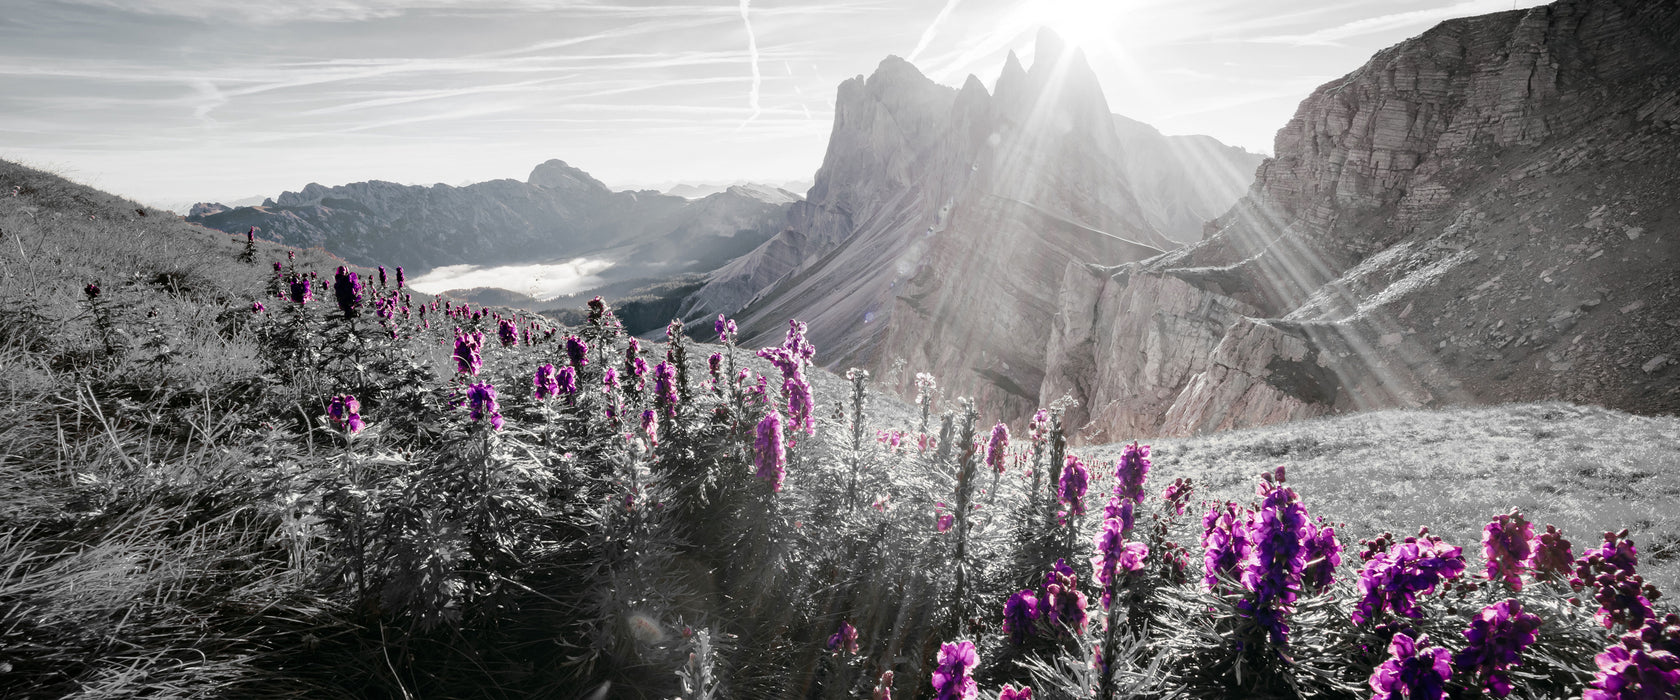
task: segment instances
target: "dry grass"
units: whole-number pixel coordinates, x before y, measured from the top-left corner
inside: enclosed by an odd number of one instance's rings
[[[1491,517],[1517,506],[1539,526],[1556,524],[1580,551],[1599,542],[1599,533],[1628,528],[1641,551],[1642,573],[1666,592],[1680,587],[1680,418],[1636,416],[1603,408],[1554,403],[1363,413],[1190,438],[1155,440],[1153,482],[1158,486],[1185,475],[1205,485],[1204,497],[1249,501],[1257,473],[1282,465],[1311,512],[1348,525],[1347,533],[1360,538],[1387,530],[1407,535],[1424,526],[1479,557],[1480,530]],[[1112,462],[1121,453],[1118,444],[1081,451]]]

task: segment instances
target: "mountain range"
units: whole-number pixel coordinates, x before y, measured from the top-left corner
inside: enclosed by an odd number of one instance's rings
[[[529,180],[427,190],[369,183],[288,193],[272,204],[197,217],[208,226],[241,231],[247,224],[370,263],[420,255],[423,264],[484,264],[608,250],[637,260],[734,235],[702,264],[650,264],[637,270],[658,281],[703,272],[637,297],[631,275],[610,285],[651,309],[674,309],[701,336],[720,312],[738,319],[744,345],[773,345],[790,317],[808,322],[823,365],[884,370],[897,364],[933,374],[950,395],[974,396],[988,414],[1012,421],[1067,397],[1068,421],[1087,442],[1197,433],[1356,410],[1560,398],[1642,412],[1680,411],[1680,276],[1674,196],[1680,180],[1680,10],[1675,4],[1611,0],[1560,0],[1550,5],[1449,21],[1374,56],[1366,65],[1315,90],[1280,130],[1270,159],[1202,137],[1170,136],[1113,112],[1083,54],[1046,31],[1038,36],[1030,69],[1012,52],[991,89],[972,76],[959,88],[939,85],[897,56],[839,86],[828,151],[805,197],[737,188],[693,202],[651,192],[614,192],[557,160],[538,167]],[[496,228],[507,211],[539,211],[564,225]]]

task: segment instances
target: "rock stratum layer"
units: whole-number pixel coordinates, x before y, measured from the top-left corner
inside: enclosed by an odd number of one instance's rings
[[[417,274],[433,267],[463,264],[486,265],[597,255],[614,259],[618,278],[710,271],[750,251],[781,230],[796,194],[765,187],[738,186],[692,201],[651,191],[613,191],[590,175],[557,159],[538,165],[526,181],[497,180],[460,187],[439,184],[427,187],[373,181],[330,187],[313,184],[252,207],[229,208],[213,204],[194,205],[188,219],[219,230],[242,233],[254,225],[262,237],[299,247],[320,246],[358,265],[402,265]]]
[[[860,76],[840,85],[827,155],[806,200],[793,206],[786,229],[754,252],[717,271],[687,303],[684,316],[703,329],[717,312],[735,313],[744,330],[746,344],[775,344],[789,317],[809,322],[812,341],[826,350],[820,360],[831,367],[862,366],[878,369],[902,357],[914,368],[936,373],[947,390],[974,397],[999,412],[1017,414],[1035,407],[1045,369],[1044,327],[1055,310],[1064,269],[1071,261],[1123,262],[1141,260],[1200,237],[1203,223],[1227,209],[1247,187],[1261,158],[1204,137],[1167,137],[1146,125],[1114,115],[1083,55],[1043,32],[1030,71],[1012,53],[992,92],[971,76],[960,89],[937,85],[904,60],[889,56],[868,79]]]
[[[1079,403],[1068,415],[1087,441],[1105,441],[1243,427],[1348,410],[1558,398],[1641,412],[1680,411],[1680,46],[1680,3],[1625,0],[1564,0],[1551,5],[1447,22],[1378,54],[1360,69],[1316,89],[1276,137],[1276,157],[1265,161],[1246,197],[1217,220],[1207,240],[1153,259],[1117,266],[1069,264],[1060,285],[1038,402],[1070,395]]]

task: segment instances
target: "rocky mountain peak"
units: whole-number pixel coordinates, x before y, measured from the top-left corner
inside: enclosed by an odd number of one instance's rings
[[[584,193],[611,194],[611,189],[584,171],[574,167],[559,159],[552,159],[535,166],[526,181],[530,184],[563,191]]]

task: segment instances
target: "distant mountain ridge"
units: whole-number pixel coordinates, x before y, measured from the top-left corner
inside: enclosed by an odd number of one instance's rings
[[[230,208],[208,204],[196,205],[187,220],[238,234],[255,225],[262,237],[299,247],[320,246],[358,264],[403,265],[416,274],[441,265],[492,265],[594,255],[615,260],[613,279],[711,269],[749,250],[780,230],[786,209],[800,196],[768,187],[735,186],[696,201],[647,191],[614,191],[585,172],[557,159],[537,165],[525,182],[505,179],[458,187],[441,184],[425,187],[373,181],[328,187],[312,183],[298,191],[288,191],[257,206]]]

